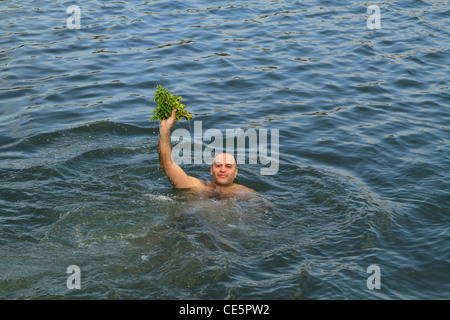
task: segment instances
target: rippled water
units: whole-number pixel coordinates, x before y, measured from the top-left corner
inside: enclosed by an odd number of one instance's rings
[[[0,297],[7,299],[355,299],[447,299],[450,291],[449,226],[449,42],[449,1],[414,0],[368,3],[356,1],[199,1],[77,2],[81,10],[81,29],[67,28],[69,1],[1,1],[0,6],[0,183]],[[238,182],[258,190],[259,196],[251,201],[206,199],[172,189],[157,160],[158,122],[148,122],[155,104],[151,99],[158,83],[183,96],[183,101],[205,129],[279,129],[279,171],[274,175],[260,175],[261,164],[240,164]],[[379,5],[381,13],[381,29],[368,29],[367,5]],[[67,289],[69,265],[81,267],[81,289]],[[208,164],[182,165],[189,174],[209,180]],[[368,289],[369,265],[379,266],[381,289]],[[193,132],[192,121],[175,125]]]

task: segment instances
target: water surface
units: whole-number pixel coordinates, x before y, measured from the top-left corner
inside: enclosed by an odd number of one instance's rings
[[[356,1],[200,1],[174,1],[82,2],[80,30],[67,28],[69,1],[3,1],[0,6],[0,182],[0,298],[10,299],[446,299],[450,290],[448,235],[449,179],[449,54],[448,1],[433,0],[386,1],[378,4],[381,11],[381,29],[367,29],[367,3]],[[148,122],[155,104],[151,99],[158,83],[179,94],[204,131],[243,128],[279,130],[279,171],[274,175],[260,175],[261,163],[239,165],[238,182],[257,190],[260,195],[252,201],[207,199],[172,189],[158,162],[158,122]],[[69,290],[66,284],[70,264],[81,269],[81,289]],[[367,288],[368,267],[375,264],[381,269],[381,289]],[[201,179],[210,179],[208,164],[182,165],[186,172]],[[192,121],[175,125],[193,131]]]

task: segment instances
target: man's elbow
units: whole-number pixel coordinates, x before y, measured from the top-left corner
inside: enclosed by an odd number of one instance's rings
[[[174,163],[171,157],[170,158],[166,157],[160,157],[159,164],[160,162],[160,168],[161,168],[165,171],[172,167],[174,164]]]

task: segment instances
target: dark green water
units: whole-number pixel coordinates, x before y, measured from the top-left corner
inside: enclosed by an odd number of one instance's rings
[[[0,11],[0,299],[448,299],[450,290],[449,225],[449,52],[448,1],[415,0],[380,2],[381,29],[368,29],[367,3],[355,1],[240,1],[176,1],[80,2],[80,29],[67,28],[69,1],[1,1]],[[158,83],[179,94],[204,131],[247,128],[279,130],[279,169],[275,175],[261,175],[261,164],[240,164],[238,182],[257,190],[260,196],[252,201],[206,199],[174,190],[158,164],[158,122],[148,122],[155,104],[151,99]],[[183,165],[188,174],[210,180],[208,163]],[[381,289],[369,289],[367,267],[377,265],[381,272]],[[68,289],[68,266],[79,265],[81,277],[80,289]],[[194,132],[194,120],[174,126]]]

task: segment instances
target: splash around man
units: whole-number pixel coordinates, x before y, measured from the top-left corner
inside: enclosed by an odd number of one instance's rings
[[[174,188],[187,189],[191,191],[201,193],[209,196],[221,198],[224,197],[243,196],[255,193],[253,189],[234,183],[236,177],[238,172],[236,161],[232,155],[225,153],[218,154],[215,158],[211,166],[210,171],[212,177],[212,181],[203,181],[194,177],[187,175],[180,166],[173,161],[171,144],[170,143],[170,132],[176,120],[176,108],[169,118],[161,121],[160,124],[159,150],[159,156],[160,166],[164,171]]]

